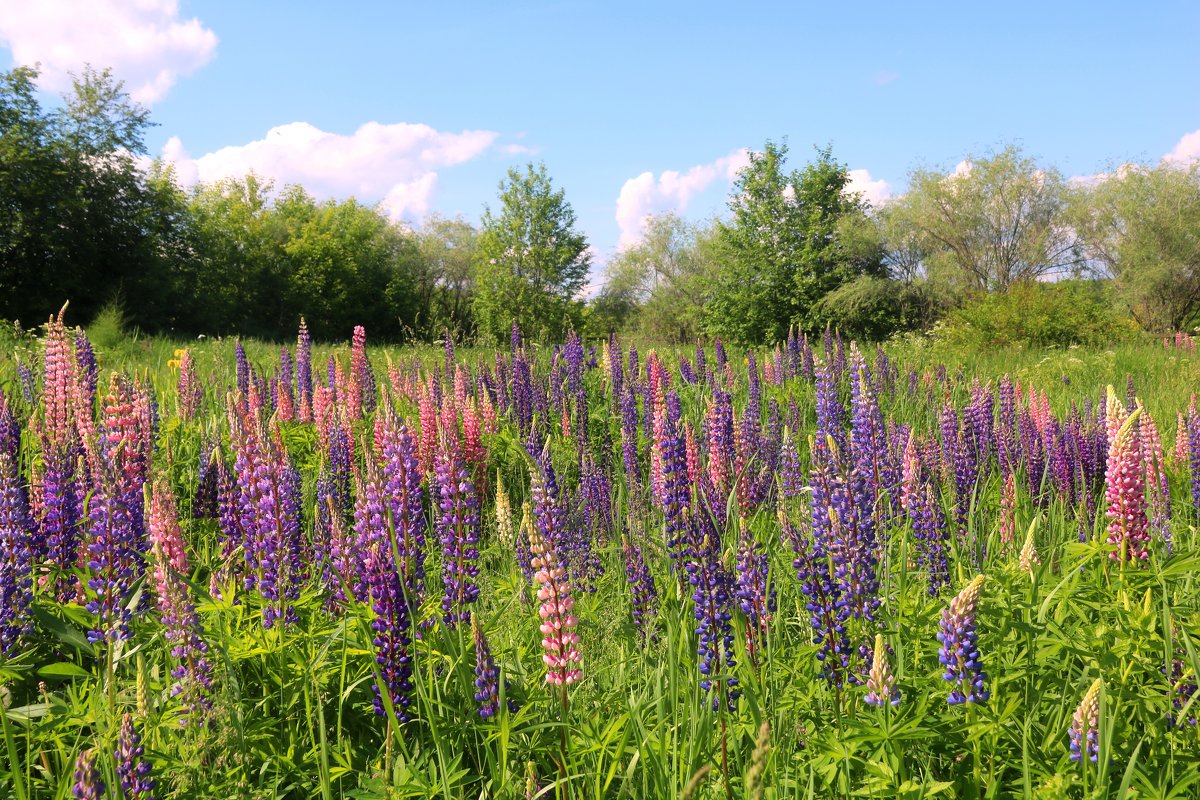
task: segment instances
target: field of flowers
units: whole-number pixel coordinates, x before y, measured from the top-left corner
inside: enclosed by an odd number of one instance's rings
[[[347,347],[313,347],[302,325],[294,348],[217,340],[182,346],[132,341],[97,347],[57,317],[36,337],[9,337],[0,372],[0,798],[351,798],[1200,797],[1200,585],[1200,414],[1190,393],[1200,382],[1200,358],[1188,336],[1111,351],[944,353],[919,340],[863,349],[834,335],[742,352],[715,342],[681,351],[618,341],[535,346],[514,329],[508,348],[369,350],[360,327]]]

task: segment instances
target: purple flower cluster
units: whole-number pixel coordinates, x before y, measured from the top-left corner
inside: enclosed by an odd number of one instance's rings
[[[474,618],[472,622],[476,664],[474,685],[476,689],[475,698],[478,705],[479,716],[485,719],[493,717],[497,713],[499,706],[499,671],[491,652],[490,648],[478,619]]]
[[[151,776],[151,767],[144,757],[144,749],[141,743],[141,737],[135,725],[131,714],[125,713],[122,718],[115,755],[117,772],[124,800],[152,800],[155,782]]]
[[[28,611],[32,602],[31,542],[32,528],[16,462],[9,452],[0,452],[0,656],[10,657],[16,654],[18,641],[29,629]]]
[[[442,604],[444,622],[451,628],[470,618],[469,604],[477,600],[480,591],[475,581],[478,574],[479,505],[474,486],[458,450],[457,442],[453,440],[439,451],[435,466],[435,480],[437,491],[439,512],[437,522],[443,553],[443,581],[445,588]]]
[[[631,598],[631,615],[635,628],[644,642],[654,638],[654,617],[657,607],[657,592],[652,575],[646,562],[642,547],[624,536],[622,546],[626,576]]]
[[[987,676],[983,669],[977,641],[976,622],[976,609],[984,578],[981,574],[973,580],[951,601],[948,608],[943,611],[937,638],[941,645],[939,652],[939,661],[946,668],[942,677],[953,685],[947,702],[952,705],[970,702],[985,702],[991,694],[986,687]]]

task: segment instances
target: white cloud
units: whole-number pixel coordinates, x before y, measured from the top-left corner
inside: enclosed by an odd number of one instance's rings
[[[1172,150],[1163,157],[1163,161],[1181,166],[1189,166],[1195,163],[1200,163],[1200,130],[1196,130],[1183,136]]]
[[[499,134],[488,131],[443,132],[423,124],[367,122],[349,136],[327,132],[303,121],[273,127],[263,138],[244,145],[226,147],[193,159],[176,136],[171,138],[162,149],[163,158],[174,163],[179,180],[185,184],[214,182],[227,177],[241,177],[251,172],[274,181],[277,187],[291,183],[299,184],[318,198],[354,196],[367,202],[379,200],[383,209],[394,219],[418,219],[426,215],[438,177],[437,170],[470,161],[492,147]]]
[[[649,171],[628,180],[622,186],[616,204],[616,219],[621,231],[618,248],[629,247],[641,239],[647,217],[664,212],[684,212],[692,198],[718,180],[732,181],[740,170],[749,164],[749,151],[743,148],[708,163],[695,166],[682,173],[671,170],[660,173],[657,178]]]
[[[189,75],[210,61],[216,49],[218,37],[196,18],[180,20],[177,0],[0,0],[0,42],[11,50],[15,65],[42,64],[41,86],[55,92],[71,88],[69,72],[79,72],[88,63],[97,69],[110,67],[134,100],[148,105],[163,98],[179,77]]]
[[[873,179],[867,169],[853,169],[848,171],[849,181],[847,188],[848,192],[860,192],[865,200],[875,207],[880,206],[892,197],[891,185],[884,179]]]

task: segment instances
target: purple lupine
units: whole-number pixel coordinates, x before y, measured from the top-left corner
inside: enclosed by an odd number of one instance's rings
[[[821,442],[830,437],[836,445],[839,453],[847,453],[847,444],[843,425],[844,409],[839,398],[837,385],[827,360],[818,361],[816,369],[816,432],[818,441]]]
[[[66,449],[54,446],[44,441],[41,494],[41,508],[38,537],[52,566],[59,573],[58,596],[61,601],[74,596],[73,579],[70,575],[75,566],[80,544],[78,531],[82,514],[77,474],[82,472],[75,459]]]
[[[369,577],[361,567],[361,554],[380,548],[386,549],[395,557],[384,519],[384,504],[382,484],[376,463],[368,461],[363,475],[356,479],[356,486],[353,517],[354,521],[355,542],[347,564],[344,557],[340,557],[335,565],[343,579],[347,581],[356,599],[364,603],[369,597]]]
[[[499,706],[499,671],[482,628],[477,618],[472,618],[472,625],[476,664],[474,669],[476,677],[474,683],[476,691],[475,695],[479,716],[485,719],[491,718],[497,713]]]
[[[439,513],[437,520],[443,554],[443,581],[445,588],[442,602],[443,620],[449,628],[454,628],[458,622],[468,620],[471,614],[466,606],[479,598],[479,588],[476,582],[478,566],[479,507],[475,489],[461,456],[456,439],[451,436],[443,448],[439,449],[435,464],[435,483],[437,491]]]
[[[1009,376],[1005,375],[1000,382],[998,391],[999,423],[995,434],[997,453],[1002,471],[1006,474],[1015,472],[1017,468],[1018,450],[1016,437],[1017,433],[1017,404],[1015,388]]]
[[[853,468],[865,481],[865,490],[874,500],[871,505],[876,528],[889,518],[892,507],[897,503],[898,471],[891,462],[883,417],[872,391],[869,368],[856,345],[852,343],[850,348],[851,390],[852,411],[850,441],[850,457]]]
[[[387,547],[377,540],[365,555],[364,569],[369,587],[369,593],[375,616],[372,624],[378,680],[373,686],[375,714],[387,717],[389,707],[395,720],[401,722],[408,721],[407,709],[411,702],[412,683],[410,606],[405,596],[403,581],[392,554]]]
[[[125,713],[122,718],[115,752],[116,768],[124,800],[152,800],[154,792],[155,782],[151,775],[151,764],[145,760],[141,737],[135,725],[131,714]]]
[[[118,489],[118,482],[108,457],[104,455],[101,470],[88,503],[88,516],[90,539],[88,546],[89,594],[88,611],[97,616],[97,627],[89,631],[88,637],[91,642],[129,638],[130,609],[124,603],[137,575],[141,573],[142,558],[132,513],[124,495]]]
[[[780,467],[779,471],[782,495],[786,498],[794,498],[800,495],[804,488],[804,482],[800,459],[794,440],[789,431],[784,431],[780,460]]]
[[[30,628],[28,615],[32,600],[32,583],[31,542],[33,530],[16,462],[9,452],[0,452],[0,656],[10,657],[16,654],[18,641]]]
[[[1200,513],[1200,411],[1198,413],[1194,395],[1187,411],[1188,451],[1188,462],[1190,477],[1190,483],[1193,506],[1196,512]]]
[[[981,589],[985,579],[983,575],[978,575],[956,596],[942,614],[937,638],[940,643],[939,660],[946,669],[942,677],[952,685],[947,702],[952,705],[970,702],[984,702],[991,696],[986,686],[987,675],[984,671],[977,641],[976,620],[976,609]]]
[[[99,374],[97,361],[94,349],[85,332],[77,328],[74,339],[75,356],[78,373],[80,396],[79,400],[89,410],[96,394]]]
[[[419,604],[425,573],[426,520],[423,508],[422,478],[416,442],[406,426],[399,424],[389,404],[386,404],[378,438],[384,494],[384,505],[391,547],[400,560],[398,564],[407,599],[414,612]]]
[[[626,576],[631,596],[631,618],[641,640],[647,642],[653,639],[655,630],[654,622],[657,606],[657,593],[652,575],[645,560],[642,547],[626,537],[622,537],[622,551],[624,559]]]
[[[928,590],[931,596],[936,596],[942,587],[949,582],[949,573],[946,553],[947,537],[947,526],[942,507],[928,478],[918,477],[915,488],[908,502],[908,513],[913,529],[919,565],[926,570],[928,577]]]
[[[74,783],[71,792],[76,800],[101,800],[106,794],[107,789],[96,762],[96,753],[94,749],[81,752],[77,758],[74,773]]]
[[[244,396],[248,395],[251,379],[251,370],[244,347],[239,339],[235,342],[236,386],[239,393]]]
[[[1073,716],[1069,732],[1070,746],[1070,760],[1078,762],[1086,758],[1094,763],[1098,762],[1100,743],[1099,727],[1100,721],[1100,696],[1103,685],[1101,678],[1096,678],[1084,695],[1079,706]]]
[[[663,490],[662,505],[664,517],[666,544],[674,566],[678,568],[685,556],[685,550],[694,529],[690,514],[691,488],[687,470],[686,445],[683,433],[678,426],[678,414],[667,413],[662,434],[662,462]]]
[[[704,691],[711,694],[711,704],[714,711],[720,711],[723,707],[734,711],[739,693],[737,689],[738,679],[732,675],[737,663],[733,655],[733,632],[731,622],[731,591],[732,577],[720,559],[720,541],[707,535],[699,538],[700,525],[694,525],[692,539],[688,548],[686,569],[693,589],[694,613],[698,643],[699,671],[701,675],[700,686]]]
[[[776,592],[769,575],[769,559],[765,549],[755,540],[744,519],[738,521],[742,531],[737,552],[736,590],[739,606],[747,621],[747,649],[751,663],[757,665],[761,640],[765,636],[770,620],[776,609]]]

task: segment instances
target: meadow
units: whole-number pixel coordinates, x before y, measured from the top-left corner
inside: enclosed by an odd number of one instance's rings
[[[104,324],[83,332],[54,320],[41,331],[0,336],[0,797],[586,798],[1200,798],[1196,686],[1200,663],[1200,418],[1191,395],[1200,380],[1195,341],[1185,335],[1116,347],[965,352],[920,336],[862,348],[832,333],[749,350],[711,342],[685,349],[618,340],[537,345],[518,333],[503,348],[370,347],[361,328],[347,344],[241,342],[145,340]]]

